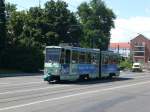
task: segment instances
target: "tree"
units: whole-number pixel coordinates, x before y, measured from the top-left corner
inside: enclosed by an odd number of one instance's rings
[[[67,9],[68,5],[67,6],[66,2],[62,1],[59,0],[55,2],[56,1],[51,0],[45,4],[45,22],[46,22],[43,33],[45,33],[45,41],[46,45],[58,45],[60,43],[78,43],[80,39],[81,35],[81,33],[79,33],[81,30],[79,22],[77,20],[75,15]]]
[[[35,29],[34,25],[36,26],[35,22],[33,20],[35,19],[29,15],[27,11],[16,11],[16,6],[13,4],[6,4],[6,11],[8,15],[6,28],[7,36],[7,45],[1,54],[0,63],[2,68],[13,69],[21,70],[26,72],[37,71],[41,68],[42,68],[44,58],[43,53],[42,45],[37,41],[35,39],[37,35],[36,36],[37,29]]]
[[[114,23],[115,15],[112,10],[106,7],[105,3],[101,0],[92,0],[89,4],[86,2],[82,3],[78,8],[77,14],[78,14],[80,20],[82,25],[83,25],[84,35],[84,39],[82,41],[82,45],[88,47],[94,47],[99,48],[100,46],[100,41],[102,45],[103,43],[102,49],[105,50],[109,47],[108,46],[110,39],[110,29],[114,27]]]
[[[1,50],[4,49],[6,42],[5,44],[6,40],[6,24],[5,11],[5,5],[4,0],[0,0],[0,52],[1,54]]]
[[[26,12],[24,11],[18,11],[20,12],[16,11],[12,11],[14,12],[11,12],[11,16],[10,19],[7,20],[7,40],[8,46],[16,46],[21,38],[23,34],[24,30],[24,28],[27,18]]]
[[[13,4],[8,2],[9,3],[5,4],[6,13],[7,15],[5,16],[11,16],[11,12],[12,13],[17,10],[16,5],[17,4]]]
[[[36,7],[32,7],[28,10],[24,11],[18,11],[16,10],[16,6],[17,5],[8,3],[6,6],[7,22],[5,31],[7,32],[7,46],[3,51],[1,54],[0,63],[1,64],[3,68],[10,68],[17,69],[25,71],[35,71],[43,67],[43,61],[44,59],[43,52],[45,45],[59,45],[59,43],[79,43],[81,36],[82,32],[82,28],[76,17],[74,13],[70,12],[71,11],[67,9],[68,5],[63,1],[59,1],[61,0],[55,1],[51,0],[47,2],[46,3],[44,7],[45,8]]]

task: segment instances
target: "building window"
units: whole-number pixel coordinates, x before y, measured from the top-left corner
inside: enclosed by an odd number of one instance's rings
[[[145,42],[142,42],[142,45],[145,46]]]
[[[145,48],[143,47],[136,47],[135,46],[134,51],[145,51]]]
[[[144,56],[144,52],[136,52],[135,51],[134,56]]]
[[[135,41],[134,45],[138,45],[137,41],[136,43]]]
[[[134,42],[135,46],[145,46],[145,42],[135,42],[135,44]]]

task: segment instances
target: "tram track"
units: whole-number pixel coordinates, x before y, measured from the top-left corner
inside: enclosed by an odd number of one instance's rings
[[[33,89],[37,87],[38,88],[42,86],[45,87],[49,86],[49,84],[45,83],[47,82],[41,81],[42,79],[40,81],[34,82],[26,82],[22,83],[12,84],[7,83],[0,85],[0,91],[5,91],[5,89],[7,93],[8,90],[12,91],[16,89],[19,90],[24,89],[28,88],[26,89],[31,88],[29,89],[33,88]],[[58,84],[60,83],[57,84],[50,84],[50,87],[52,85],[52,86],[59,85],[57,86],[62,85],[77,85],[81,83],[79,82],[75,83],[77,82],[73,82],[71,83],[62,83]],[[145,78],[149,78],[150,76],[150,75],[146,75],[142,76],[141,75],[139,76],[135,76],[137,77],[133,76],[125,77],[126,78],[141,78],[139,79]],[[85,83],[86,86],[86,83],[87,82],[83,82],[83,85]],[[120,76],[123,77],[125,76]],[[89,83],[91,82],[90,80]],[[81,84],[82,86],[82,81]]]
[[[130,84],[126,84],[118,86],[112,87],[102,88],[98,90],[90,90],[79,92],[79,91],[76,93],[71,94],[67,94],[56,97],[57,96],[49,98],[47,97],[49,99],[36,100],[29,103],[27,102],[28,103],[24,103],[16,105],[12,105],[8,107],[6,106],[5,108],[5,106],[1,109],[0,110],[7,110],[16,108],[20,108],[21,107],[33,105],[46,102],[64,99],[72,97],[81,96],[79,95],[93,94],[101,92],[117,90],[119,89],[131,87],[139,86],[147,84],[150,84],[150,81],[145,81],[143,82],[144,81]]]
[[[41,98],[44,99],[48,97],[59,97],[60,94],[65,94],[66,96],[66,94],[82,92],[89,90],[96,89],[101,89],[113,87],[120,85],[126,84],[126,83],[130,84],[138,82],[142,82],[146,80],[149,80],[150,77],[142,77],[141,75],[141,77],[129,80],[121,81],[109,81],[111,82],[107,81],[110,83],[105,83],[104,84],[105,80],[99,81],[95,84],[93,85],[88,85],[88,83],[91,83],[95,81],[93,81],[83,82],[79,84],[85,84],[85,85],[79,85],[75,84],[68,86],[61,87],[56,89],[55,87],[50,89],[48,89],[48,88],[43,91],[37,89],[37,91],[33,92],[34,91],[19,92],[21,93],[17,94],[15,92],[11,94],[7,93],[9,94],[0,94],[0,104],[9,103],[18,102],[16,101],[24,100],[25,102],[31,99],[36,100],[37,98]],[[86,83],[87,83],[87,86],[86,84]]]
[[[115,83],[114,82],[118,83],[116,82],[121,82],[123,83],[125,81],[132,80],[132,82],[135,81],[139,81],[145,79],[150,78],[150,76],[148,75],[144,75],[146,76],[138,76],[134,78],[132,77],[128,78],[128,77],[123,78],[125,77],[121,77],[116,79],[108,80],[110,79],[99,80],[95,80],[83,82],[79,82],[75,83],[77,82],[73,83],[75,82],[69,83],[64,83],[61,85],[62,84],[58,84],[54,85],[56,84],[51,85],[50,83],[50,85],[46,84],[46,88],[45,85],[42,85],[43,87],[40,87],[41,85],[33,85],[31,86],[31,85],[28,87],[37,87],[35,88],[25,89],[23,88],[25,87],[20,87],[24,89],[23,90],[22,90],[18,88],[17,89],[17,90],[12,91],[11,89],[10,91],[8,90],[10,89],[4,88],[9,91],[2,92],[1,91],[0,95],[3,94],[19,93],[25,92],[36,91],[40,90],[53,89],[61,87],[73,87],[77,85],[81,86],[85,86],[86,88],[86,86],[91,87],[87,85],[92,85],[99,86],[105,84],[103,85],[107,84],[108,86],[111,82]],[[137,79],[135,80],[132,79]],[[100,85],[97,85],[98,84]]]

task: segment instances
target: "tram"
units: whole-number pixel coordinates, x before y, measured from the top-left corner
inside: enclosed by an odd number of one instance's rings
[[[119,56],[118,54],[111,51],[101,51],[98,49],[86,48],[67,46],[46,46],[45,53],[44,73],[44,81],[46,81],[50,82],[55,80],[56,81],[64,80],[73,81],[81,79],[90,79],[97,78],[114,77],[118,77],[120,73],[118,65],[119,63]]]

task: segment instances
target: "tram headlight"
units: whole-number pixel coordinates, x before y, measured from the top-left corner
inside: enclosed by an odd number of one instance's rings
[[[59,75],[57,74],[59,74],[59,70],[57,69],[55,69],[55,74]]]
[[[44,70],[45,75],[47,72],[48,74],[48,69],[46,67]]]

